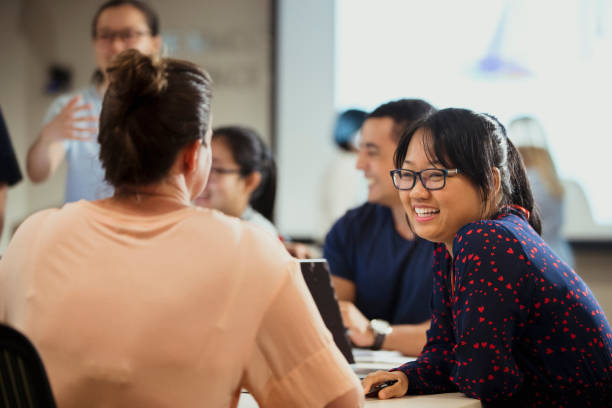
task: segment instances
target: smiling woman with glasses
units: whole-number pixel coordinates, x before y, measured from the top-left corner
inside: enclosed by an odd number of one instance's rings
[[[507,403],[516,406],[608,406],[612,398],[612,331],[603,311],[587,285],[540,237],[541,226],[524,166],[518,152],[506,135],[504,127],[492,116],[461,109],[445,109],[435,113],[403,136],[395,153],[396,170],[390,172],[413,231],[419,236],[435,243],[433,311],[427,343],[418,359],[388,372],[378,372],[370,375],[362,382],[366,393],[373,385],[392,380],[398,381],[377,394],[382,399],[414,394],[460,391],[485,403]]]

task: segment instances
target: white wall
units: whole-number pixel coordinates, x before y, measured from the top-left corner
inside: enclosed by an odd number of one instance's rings
[[[283,233],[295,236],[314,236],[319,230],[320,214],[320,184],[333,149],[331,138],[334,116],[334,0],[279,0],[277,87],[277,110],[276,123],[280,181],[276,208],[278,226]]]

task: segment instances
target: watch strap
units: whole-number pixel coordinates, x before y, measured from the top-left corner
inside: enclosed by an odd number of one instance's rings
[[[370,348],[373,350],[379,350],[381,349],[383,344],[386,337],[386,334],[384,333],[376,333],[375,331],[375,338],[374,342]]]

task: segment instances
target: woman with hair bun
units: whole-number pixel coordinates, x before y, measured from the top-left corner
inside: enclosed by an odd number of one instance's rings
[[[106,181],[114,187],[113,197],[90,202],[83,200],[33,214],[21,225],[0,262],[0,320],[27,334],[40,353],[59,407],[236,407],[243,387],[250,391],[261,407],[353,407],[363,404],[358,381],[323,324],[294,259],[289,256],[278,239],[243,221],[190,205],[206,184],[211,165],[211,81],[207,73],[190,62],[172,59],[156,60],[133,49],[121,53],[108,69],[109,85],[102,107],[99,136],[100,154]]]
[[[369,375],[362,384],[366,392],[375,384],[391,380],[398,381],[378,394],[382,399],[412,394],[460,391],[487,404],[518,407],[529,406],[597,407],[610,406],[612,399],[612,331],[603,311],[589,288],[573,270],[555,254],[539,235],[541,230],[539,215],[534,210],[534,200],[523,163],[517,150],[507,137],[504,128],[494,117],[462,109],[444,109],[432,115],[402,137],[395,154],[395,169],[391,173],[411,227],[418,236],[437,243],[434,265],[433,312],[427,343],[418,359],[389,372],[379,372]]]

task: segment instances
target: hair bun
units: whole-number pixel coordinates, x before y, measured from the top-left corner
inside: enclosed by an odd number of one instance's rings
[[[167,86],[167,80],[164,67],[165,63],[161,59],[145,55],[134,49],[129,49],[122,52],[115,57],[107,70],[110,83],[109,89],[112,89],[113,93],[124,98],[127,105],[136,98],[145,97],[152,97],[157,96],[163,92]]]

